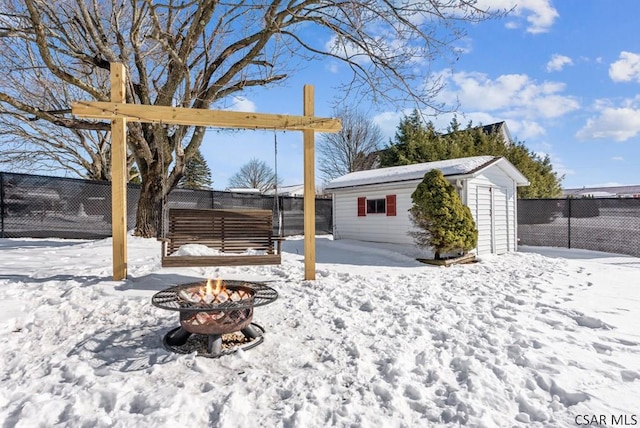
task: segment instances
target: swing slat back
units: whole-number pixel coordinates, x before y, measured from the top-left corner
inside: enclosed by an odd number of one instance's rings
[[[167,237],[162,240],[162,267],[214,266],[230,266],[276,264],[281,264],[281,239],[273,235],[273,213],[268,210],[191,209],[177,209],[171,208],[169,212]],[[201,244],[224,253],[224,255],[173,255],[180,247],[189,244]],[[248,250],[255,250],[264,254],[240,254]]]

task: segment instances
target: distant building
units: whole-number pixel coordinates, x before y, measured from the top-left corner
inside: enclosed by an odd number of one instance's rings
[[[304,196],[304,184],[297,184],[299,185],[280,186],[277,188],[277,194],[280,196]],[[266,195],[275,195],[276,189],[271,189],[263,193]]]
[[[500,121],[502,122],[497,122],[492,124],[481,126],[482,130],[488,135],[491,135],[497,133],[501,134],[506,145],[507,144],[513,144],[513,140],[510,133],[505,121]]]
[[[235,193],[252,194],[256,194],[258,195],[262,193],[260,189],[254,188],[228,188],[224,191]]]
[[[575,197],[579,198],[583,197],[606,198],[640,198],[640,185],[630,185],[628,186],[617,186],[595,187],[569,188],[562,190],[562,197]]]

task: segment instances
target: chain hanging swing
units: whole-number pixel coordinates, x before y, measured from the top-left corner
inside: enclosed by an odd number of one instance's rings
[[[273,207],[275,216],[277,223],[277,237],[283,237],[283,226],[282,228],[283,221],[278,192],[278,149],[277,132],[274,128],[274,192]]]

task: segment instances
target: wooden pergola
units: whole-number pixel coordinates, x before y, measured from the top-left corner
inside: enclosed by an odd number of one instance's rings
[[[113,247],[113,280],[126,279],[127,275],[127,216],[126,209],[128,172],[126,166],[127,149],[126,140],[126,125],[128,121],[229,128],[303,131],[304,183],[304,240],[305,280],[315,280],[315,132],[338,132],[341,128],[340,120],[331,118],[319,118],[314,116],[314,87],[306,84],[303,89],[303,116],[236,112],[215,110],[126,104],[126,69],[122,63],[111,63],[111,102],[85,102],[81,101],[72,103],[72,113],[79,117],[111,120],[112,225]]]

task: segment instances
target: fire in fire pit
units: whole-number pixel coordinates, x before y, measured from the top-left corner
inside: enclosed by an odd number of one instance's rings
[[[264,330],[259,325],[252,323],[254,307],[268,304],[276,300],[278,295],[275,290],[261,283],[218,279],[178,285],[158,292],[152,298],[152,304],[160,308],[179,311],[180,326],[167,333],[164,338],[164,346],[173,351],[183,353],[198,351],[198,355],[216,357],[232,352],[239,348],[244,349],[252,348],[262,342]]]

